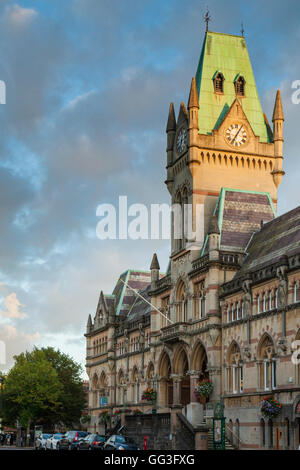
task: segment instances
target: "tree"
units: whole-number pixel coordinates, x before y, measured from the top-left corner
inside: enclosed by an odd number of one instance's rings
[[[80,377],[81,367],[68,356],[58,350],[49,347],[40,349],[35,348],[32,352],[23,353],[15,357],[15,364],[8,374],[5,384],[5,414],[11,423],[19,419],[24,427],[32,424],[41,424],[45,427],[51,427],[55,424],[63,424],[70,427],[73,423],[78,423],[85,405],[85,395]]]
[[[82,415],[82,412],[86,405],[86,395],[83,386],[83,382],[81,378],[82,369],[80,365],[67,355],[58,350],[54,350],[54,348],[49,347],[41,349],[47,360],[52,364],[58,375],[62,388],[62,392],[60,395],[61,408],[59,414],[58,419],[67,426],[71,426],[73,424],[78,423]]]
[[[62,388],[57,372],[49,362],[44,357],[32,355],[28,353],[15,357],[16,362],[14,366],[8,374],[5,383],[4,396],[5,414],[10,421],[15,422],[18,418],[22,426],[29,428],[31,424],[39,421],[43,416],[54,417],[61,405],[59,398],[61,394]]]

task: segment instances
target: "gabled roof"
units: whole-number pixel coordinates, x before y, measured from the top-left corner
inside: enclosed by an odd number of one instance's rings
[[[239,190],[227,188],[222,188],[212,217],[217,217],[219,232],[220,230],[220,250],[240,253],[244,252],[253,234],[261,228],[261,221],[267,222],[275,218],[275,210],[269,193],[261,192]],[[207,239],[202,253],[207,253],[208,248]]]
[[[135,301],[136,296],[134,292],[128,286],[138,291],[143,290],[148,287],[151,282],[151,274],[149,271],[145,271],[131,270],[130,269],[121,274],[114,289],[113,294],[116,299],[116,315],[122,315],[126,316],[130,310],[134,301]]]
[[[200,57],[196,77],[196,81],[199,99],[199,134],[211,134],[232,104],[236,97],[235,92],[234,81],[238,74],[244,77],[246,84],[246,95],[242,100],[242,107],[255,134],[260,137],[260,142],[270,142],[271,136],[268,132],[261,106],[257,90],[254,76],[246,44],[244,37],[212,32],[206,32]],[[224,76],[224,95],[214,94],[213,80],[216,71],[220,71]]]
[[[298,207],[282,215],[263,225],[261,229],[254,234],[247,248],[247,256],[241,268],[236,274],[236,278],[271,264],[276,263],[284,256],[290,256],[300,252],[300,205]]]

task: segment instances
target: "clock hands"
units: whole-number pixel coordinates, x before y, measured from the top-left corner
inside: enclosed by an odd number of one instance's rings
[[[231,142],[232,145],[233,143],[241,130],[243,126],[241,126],[238,131],[234,137]]]

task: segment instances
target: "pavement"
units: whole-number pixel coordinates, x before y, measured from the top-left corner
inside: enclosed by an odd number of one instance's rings
[[[34,448],[32,447],[18,447],[14,445],[10,446],[0,446],[0,451],[3,450],[11,451],[12,450],[34,450]]]

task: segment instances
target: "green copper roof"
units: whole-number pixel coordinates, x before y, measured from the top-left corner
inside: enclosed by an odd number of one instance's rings
[[[255,134],[260,137],[260,142],[271,142],[272,137],[268,131],[264,118],[257,90],[254,76],[246,44],[244,37],[211,32],[207,32],[204,41],[196,75],[196,81],[199,98],[199,132],[202,134],[211,134],[212,130],[218,128],[231,105],[236,97],[234,83],[239,74],[243,76],[246,82],[245,89],[245,97],[240,99],[244,111]],[[217,71],[224,75],[224,95],[214,94],[213,79]]]

